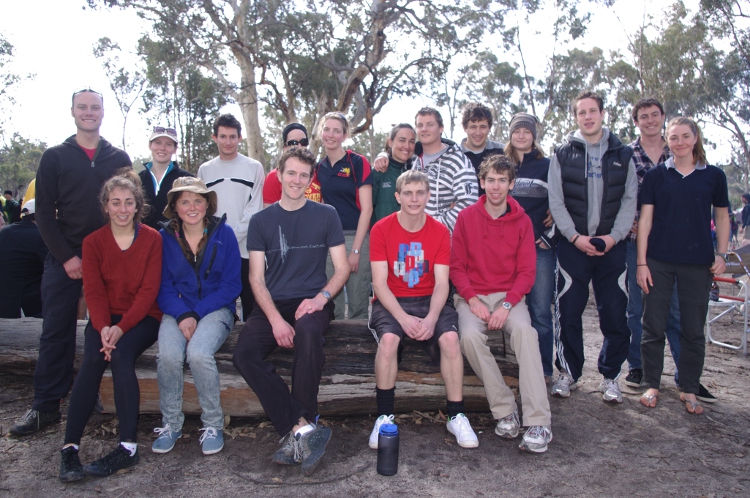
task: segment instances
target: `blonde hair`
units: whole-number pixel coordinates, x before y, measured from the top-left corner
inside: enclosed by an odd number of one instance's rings
[[[693,161],[697,164],[707,165],[707,160],[703,143],[701,130],[693,119],[686,117],[675,117],[670,120],[667,126],[667,136],[669,133],[669,129],[675,126],[681,125],[685,125],[689,127],[694,135],[698,138],[692,150]]]
[[[345,138],[349,136],[349,125],[346,117],[343,113],[337,112],[329,112],[323,116],[319,122],[317,129],[317,135],[321,136],[324,125],[327,120],[332,119],[338,120],[341,123]]]
[[[406,171],[399,176],[396,181],[396,191],[400,193],[404,185],[412,183],[423,183],[427,187],[428,191],[430,187],[428,176],[421,171],[412,169]]]

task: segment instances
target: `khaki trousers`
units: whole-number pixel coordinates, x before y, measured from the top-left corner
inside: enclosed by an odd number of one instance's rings
[[[519,367],[519,387],[523,409],[523,426],[551,426],[551,416],[538,342],[538,334],[531,324],[531,320],[524,298],[512,308],[502,329],[510,334],[510,344],[516,355]],[[505,383],[496,361],[487,344],[488,333],[497,334],[501,331],[488,331],[487,323],[472,313],[469,304],[461,296],[455,294],[455,303],[459,316],[459,333],[461,349],[475,373],[483,383],[493,417],[498,420],[513,413],[517,408],[514,395]],[[507,293],[503,292],[477,296],[488,308],[491,314],[499,307]]]

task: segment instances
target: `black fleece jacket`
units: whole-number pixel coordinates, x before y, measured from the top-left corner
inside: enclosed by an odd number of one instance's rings
[[[59,145],[47,149],[42,155],[36,177],[36,220],[41,234],[50,252],[61,264],[76,256],[81,256],[82,239],[105,224],[99,201],[100,190],[103,184],[121,168],[131,166],[131,161],[128,155],[101,138],[92,161],[77,143],[74,135]]]
[[[158,231],[161,227],[160,222],[169,220],[164,216],[163,212],[167,204],[167,195],[176,179],[185,176],[194,176],[193,174],[180,168],[177,161],[173,161],[173,167],[163,178],[159,192],[156,195],[153,179],[148,168],[145,169],[139,173],[147,203],[150,207],[148,214],[141,222]],[[147,163],[146,166],[152,163]]]

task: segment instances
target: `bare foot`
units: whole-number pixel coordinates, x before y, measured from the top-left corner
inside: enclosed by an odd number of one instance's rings
[[[655,408],[657,405],[659,393],[658,389],[650,388],[644,393],[640,399],[640,403],[644,406],[648,408]]]
[[[681,393],[680,398],[685,404],[685,408],[688,413],[697,415],[701,415],[704,411],[702,406],[696,399],[695,394]]]

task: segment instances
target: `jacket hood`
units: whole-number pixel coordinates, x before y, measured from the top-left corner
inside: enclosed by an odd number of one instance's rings
[[[119,151],[101,136],[91,163],[102,160],[115,154]],[[76,140],[76,135],[72,135],[63,142],[63,145],[74,148],[82,153],[84,153],[83,149],[78,144]]]
[[[608,128],[603,126],[602,129],[602,136],[599,141],[595,144],[588,143],[584,137],[581,133],[579,129],[570,132],[567,138],[568,142],[573,143],[582,143],[585,147],[600,146],[607,144],[610,136],[610,132]]]
[[[484,150],[504,150],[505,146],[502,142],[493,141],[491,140],[487,140]],[[462,152],[475,152],[466,146],[467,138],[465,137],[460,144]]]
[[[441,143],[447,145],[448,145],[448,149],[443,153],[447,153],[455,149],[460,149],[459,145],[455,142],[449,139],[441,137]],[[420,157],[423,155],[423,147],[420,141],[415,144],[415,153],[414,151],[415,156]]]
[[[506,202],[510,208],[510,212],[508,212],[504,215],[496,219],[493,219],[484,206],[486,201],[486,194],[483,194],[478,200],[476,204],[479,208],[479,212],[488,220],[493,223],[503,223],[512,222],[522,217],[525,213],[525,211],[521,205],[509,194],[506,198]]]

